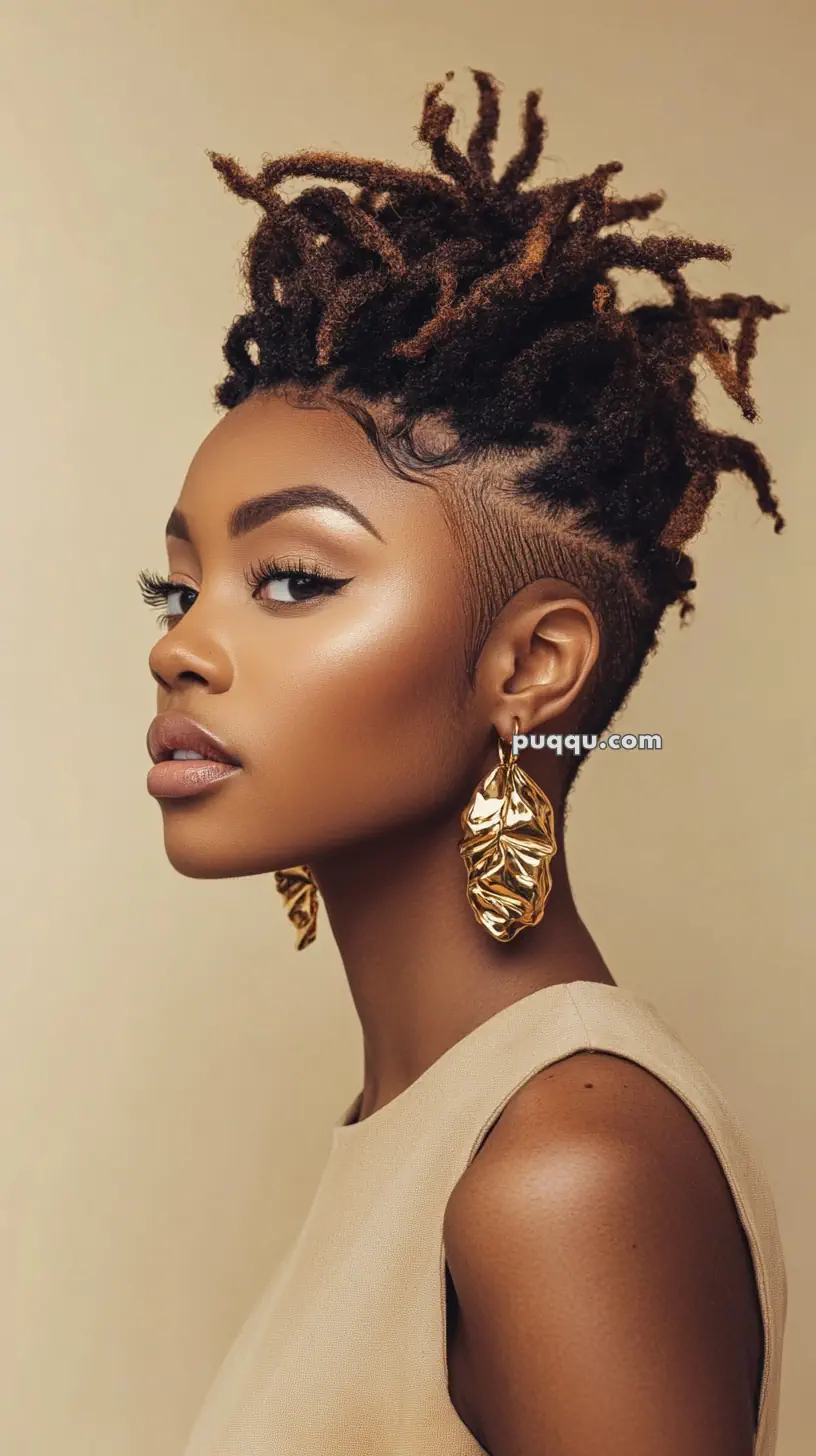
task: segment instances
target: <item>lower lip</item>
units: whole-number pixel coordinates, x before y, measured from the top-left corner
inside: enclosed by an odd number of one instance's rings
[[[174,760],[170,759],[154,764],[147,774],[146,786],[149,794],[157,798],[176,798],[196,795],[240,771],[240,766],[208,759],[196,760]]]

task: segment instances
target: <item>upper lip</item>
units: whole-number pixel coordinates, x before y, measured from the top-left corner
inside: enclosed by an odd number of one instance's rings
[[[179,712],[172,711],[159,714],[151,723],[147,736],[147,746],[151,759],[155,763],[171,758],[175,749],[189,749],[200,753],[203,757],[240,766],[240,760],[215,736],[192,719]]]

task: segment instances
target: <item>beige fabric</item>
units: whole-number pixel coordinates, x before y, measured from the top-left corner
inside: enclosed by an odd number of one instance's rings
[[[328,1161],[301,1232],[231,1348],[193,1430],[185,1456],[471,1456],[484,1450],[457,1415],[448,1395],[445,1343],[445,1267],[441,1225],[450,1192],[510,1097],[537,1071],[583,1049],[616,1053],[647,1068],[683,1099],[707,1134],[729,1181],[753,1256],[765,1331],[765,1360],[755,1456],[774,1456],[788,1287],[774,1203],[768,1184],[737,1120],[711,1079],[650,1004],[617,986],[586,981],[540,989],[507,1007],[455,1044],[404,1092],[359,1124],[354,1123],[361,1093],[336,1123]]]

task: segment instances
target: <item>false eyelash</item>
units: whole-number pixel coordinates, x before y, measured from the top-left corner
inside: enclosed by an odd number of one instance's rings
[[[245,578],[249,585],[256,590],[270,580],[281,579],[291,576],[303,576],[319,580],[339,587],[349,579],[334,578],[313,563],[307,563],[301,558],[261,560],[246,571]]]
[[[150,606],[158,606],[161,602],[166,601],[169,594],[172,590],[180,590],[184,588],[184,583],[172,583],[156,574],[146,570],[139,573],[137,580],[143,600]]]

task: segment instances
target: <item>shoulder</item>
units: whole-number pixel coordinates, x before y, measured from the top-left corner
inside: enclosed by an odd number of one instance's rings
[[[488,1206],[495,1201],[509,1215],[518,1194],[527,1208],[527,1195],[535,1191],[535,1207],[546,1207],[570,1194],[582,1198],[590,1191],[633,1201],[646,1180],[653,1206],[662,1192],[685,1197],[702,1215],[734,1207],[723,1169],[705,1131],[679,1095],[641,1065],[610,1053],[584,1051],[570,1056],[532,1077],[511,1099],[477,1155],[457,1185],[448,1206],[449,1232],[466,1234],[471,1222],[460,1216],[475,1204]],[[563,1175],[569,1167],[574,1175],[565,1183]]]
[[[705,1133],[680,1097],[642,1066],[605,1052],[580,1052],[538,1074],[515,1094],[448,1201],[444,1227],[445,1250],[459,1306],[459,1333],[474,1410],[492,1454],[546,1450],[581,1453],[599,1448],[635,1456],[648,1451],[749,1456],[753,1442],[753,1383],[758,1312],[750,1256],[724,1172]]]

